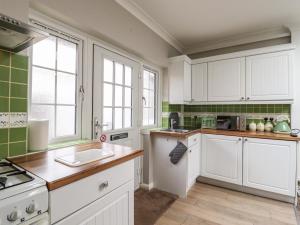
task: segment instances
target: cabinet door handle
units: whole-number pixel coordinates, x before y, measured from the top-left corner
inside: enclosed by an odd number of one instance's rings
[[[102,182],[99,186],[99,190],[101,191],[106,188],[108,187],[108,181],[104,181],[106,182]]]
[[[241,100],[244,100],[246,98],[242,97],[241,96]]]
[[[250,100],[250,97],[247,97],[247,100]]]
[[[249,140],[246,138],[243,140],[246,142]]]
[[[193,150],[189,150],[190,154],[192,151]]]
[[[238,141],[241,141],[243,139],[239,138]]]

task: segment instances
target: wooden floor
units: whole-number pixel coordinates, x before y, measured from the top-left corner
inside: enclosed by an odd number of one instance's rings
[[[178,199],[163,215],[156,223],[155,225],[297,225],[294,209],[292,204],[285,203],[229,190],[208,185],[198,183],[193,186],[188,195],[187,199]]]

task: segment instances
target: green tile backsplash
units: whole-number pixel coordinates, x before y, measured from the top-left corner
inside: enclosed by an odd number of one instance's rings
[[[28,82],[28,57],[0,50],[0,115],[2,118],[10,118],[10,120],[14,119],[17,113],[27,113],[27,104]],[[5,127],[2,123],[2,128],[0,125],[0,159],[4,158],[8,156],[14,156],[26,153],[27,151],[27,127],[13,127],[16,126],[12,124],[10,128],[7,124]]]
[[[226,105],[172,105],[165,101],[162,104],[163,117],[162,118],[162,127],[168,127],[168,121],[166,113],[171,112],[182,112],[184,120],[184,126],[188,126],[199,127],[201,126],[201,114],[218,113],[228,113],[235,114],[233,113],[240,114],[242,113],[246,114],[250,114],[254,116],[258,113],[261,117],[265,114],[266,118],[270,114],[286,114],[290,115],[291,111],[291,106],[288,104],[248,104]],[[192,116],[193,113],[200,114],[200,116],[197,116],[196,119]]]

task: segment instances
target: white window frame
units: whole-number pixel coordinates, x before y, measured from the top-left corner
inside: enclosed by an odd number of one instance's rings
[[[144,129],[149,129],[157,127],[160,123],[159,120],[160,116],[159,118],[160,112],[159,114],[160,109],[159,104],[161,104],[159,96],[160,96],[160,72],[157,70],[147,65],[143,65],[142,68],[141,73],[140,92],[141,102],[141,106],[140,108],[142,113],[141,114],[141,128]],[[143,111],[144,107],[143,105],[144,103],[142,97],[143,99],[143,89],[144,91],[143,82],[143,74],[144,70],[146,70],[155,74],[155,79],[154,102],[155,100],[154,107],[154,111],[155,109],[154,116],[154,124],[150,125],[143,125],[143,118],[144,116]]]
[[[78,49],[77,50],[77,65],[76,72],[77,76],[76,83],[76,93],[75,100],[76,98],[75,108],[76,112],[75,123],[75,135],[71,135],[56,137],[48,141],[50,145],[51,144],[76,140],[82,139],[82,106],[84,97],[84,93],[81,92],[83,85],[83,40],[79,38],[72,34],[68,34],[68,29],[64,29],[64,32],[60,31],[61,27],[57,28],[52,22],[49,26],[48,23],[40,22],[37,20],[32,20],[31,23],[34,26],[40,29],[44,30],[51,35],[56,36],[60,38],[77,44]],[[28,114],[30,119],[32,101],[31,103],[32,95],[32,68],[33,64],[32,63],[33,49],[32,46],[29,50],[29,79],[28,83],[29,87],[28,96],[29,96],[28,101]]]

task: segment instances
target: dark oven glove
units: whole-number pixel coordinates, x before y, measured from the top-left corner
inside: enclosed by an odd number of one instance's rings
[[[183,156],[185,152],[186,152],[188,148],[181,142],[178,142],[178,143],[175,148],[171,151],[169,155],[171,163],[176,164],[178,163]]]

